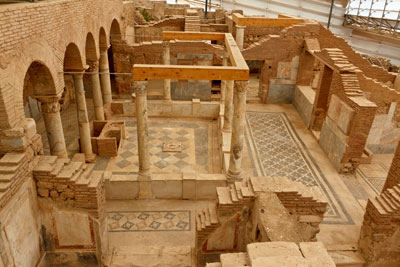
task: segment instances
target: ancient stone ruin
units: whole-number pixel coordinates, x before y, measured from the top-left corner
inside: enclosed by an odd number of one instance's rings
[[[400,110],[400,76],[374,64],[316,20],[278,13],[276,17],[252,16],[238,9],[224,9],[210,1],[210,10],[179,1],[59,0],[0,4],[0,267],[95,266],[122,267],[137,266],[190,267],[280,266],[317,267],[341,266],[400,267]]]

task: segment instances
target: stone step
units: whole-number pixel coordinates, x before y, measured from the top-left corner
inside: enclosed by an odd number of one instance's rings
[[[238,195],[237,196],[236,187],[235,189],[234,185],[230,185],[230,190],[231,198],[233,202],[239,202]]]
[[[218,224],[219,223],[218,221],[218,217],[215,205],[214,204],[210,204],[209,206],[210,220],[212,225]]]
[[[11,182],[6,182],[4,183],[0,183],[0,192],[4,192],[8,190],[11,186]]]
[[[226,205],[233,204],[232,199],[231,201],[230,191],[228,187],[217,187],[216,190],[217,190],[218,202],[219,204]]]
[[[380,202],[378,202],[376,198],[371,198],[370,200],[371,202],[378,211],[379,213],[383,215],[387,215],[388,213],[383,207]]]
[[[400,205],[400,195],[392,188],[390,188],[386,191],[384,192],[389,195],[390,195],[391,199],[396,202],[396,203]]]
[[[0,183],[6,183],[10,182],[14,179],[15,175],[15,173],[11,173],[13,174],[4,174],[0,175]]]
[[[198,212],[198,213],[200,216],[201,228],[204,229],[206,228],[205,218],[205,214],[202,212]]]
[[[0,160],[0,166],[17,165],[19,165],[25,158],[25,153],[6,153]]]
[[[205,216],[204,215],[205,219],[205,223],[206,227],[212,226],[211,225],[210,216],[208,208],[206,208],[201,211],[203,212]]]
[[[89,185],[87,186],[90,188],[97,188],[99,184],[103,177],[104,173],[103,171],[93,171],[91,176]]]
[[[254,196],[254,193],[251,193],[251,192],[248,187],[246,187],[242,186],[241,189],[241,193],[243,196],[243,198],[250,198]]]
[[[214,262],[212,263],[206,263],[206,266],[204,267],[222,267],[221,263],[219,262]]]
[[[376,199],[383,208],[387,213],[391,213],[395,211],[395,209],[391,208],[391,206],[387,203],[385,201],[382,197],[378,196]]]
[[[397,210],[400,206],[394,201],[391,198],[387,193],[383,193],[385,194],[381,194],[380,197],[381,198],[387,203],[385,204],[388,204],[393,210]]]
[[[0,166],[0,174],[10,174],[14,173],[18,170],[19,166],[20,165],[2,165],[4,166]]]
[[[202,230],[202,226],[201,221],[200,214],[197,213],[195,217],[196,221],[196,228],[198,232]]]

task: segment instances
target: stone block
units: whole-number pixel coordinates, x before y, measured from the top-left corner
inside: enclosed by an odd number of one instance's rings
[[[106,198],[107,200],[124,199],[137,199],[139,192],[139,184],[137,179],[137,175],[116,175],[114,174],[109,180],[105,182],[105,186]]]
[[[182,195],[183,199],[192,199],[192,200],[196,198],[196,173],[194,172],[183,173],[182,176]]]
[[[153,174],[152,179],[152,187],[153,195],[155,198],[164,199],[181,199],[182,197],[182,175],[180,174]]]
[[[258,258],[253,261],[252,262],[252,267],[274,267],[278,266],[283,267],[309,267],[306,260],[302,257],[296,256],[291,256],[290,254],[286,255],[282,254],[281,256],[267,257],[262,257]],[[324,265],[319,265],[322,266]]]
[[[251,263],[253,263],[253,260],[263,257],[270,257],[288,255],[299,257],[303,257],[298,247],[295,243],[289,242],[263,242],[261,243],[252,243],[247,245],[247,250]]]
[[[343,132],[344,134],[348,134],[352,121],[355,115],[355,111],[349,106],[341,100],[338,96],[334,95],[332,95],[328,111],[328,115],[337,125]]]
[[[38,194],[42,197],[48,197],[49,195],[49,190],[44,188],[38,188]]]
[[[62,246],[89,246],[93,245],[93,241],[91,235],[90,224],[88,215],[80,213],[65,211],[56,211],[54,215],[55,223],[59,245]]]
[[[267,103],[274,104],[290,104],[292,103],[294,98],[295,84],[273,84],[271,81],[268,92]]]
[[[196,184],[196,199],[216,199],[217,197],[216,191],[216,187],[225,187],[227,183],[226,176],[223,174],[199,174],[197,175]]]
[[[334,261],[333,260],[329,255],[326,249],[323,244],[324,243],[318,242],[301,242],[299,245],[300,248],[302,253],[306,259],[309,267],[317,267],[321,266],[328,267],[334,267],[336,266]]]

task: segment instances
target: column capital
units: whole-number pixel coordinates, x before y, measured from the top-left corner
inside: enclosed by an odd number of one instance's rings
[[[243,93],[247,92],[248,86],[248,81],[235,81],[234,88],[235,92],[242,93],[243,91]]]
[[[33,96],[33,98],[37,100],[43,104],[44,103],[52,103],[57,102],[58,104],[58,102],[61,98],[61,94],[57,94],[59,95],[53,95],[37,96]]]
[[[81,70],[83,71],[75,71],[77,72],[73,73],[73,77],[79,79],[83,79],[83,76],[85,72],[85,70]]]
[[[236,24],[236,28],[239,29],[245,29],[246,27],[247,26],[237,25]]]
[[[146,91],[147,87],[146,82],[141,82],[135,81],[133,84],[135,94],[138,95],[145,95],[146,93]]]
[[[91,61],[89,62],[88,63],[89,67],[89,71],[93,72],[97,72],[99,69],[99,62],[97,61]]]
[[[170,46],[170,41],[166,40],[167,41],[163,41],[162,44],[163,49],[168,49]]]
[[[58,101],[56,102],[41,102],[41,108],[43,113],[58,113],[60,110],[60,105]]]

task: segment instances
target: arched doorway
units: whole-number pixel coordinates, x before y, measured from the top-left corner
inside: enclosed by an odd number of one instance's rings
[[[119,44],[122,40],[122,36],[120,26],[117,20],[115,18],[112,22],[110,30],[110,42],[111,46],[108,50],[108,56],[110,73],[116,73],[115,58],[114,49],[112,48]],[[112,88],[112,92],[118,94],[117,77],[115,74],[110,74],[111,84]]]

